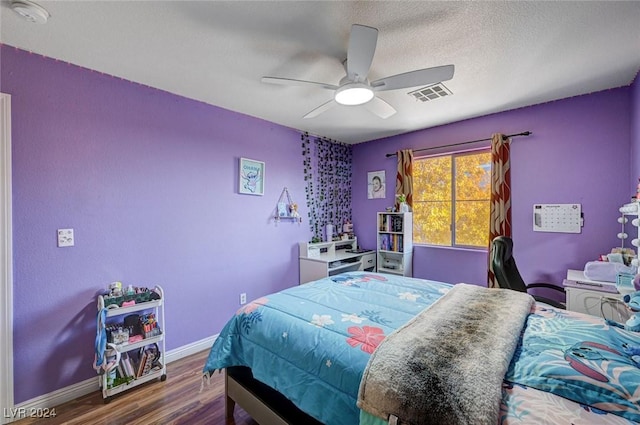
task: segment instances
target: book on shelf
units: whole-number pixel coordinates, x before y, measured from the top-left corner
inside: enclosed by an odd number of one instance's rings
[[[156,358],[156,353],[152,350],[148,349],[145,351],[146,357],[146,362],[143,369],[142,375],[145,375],[150,372],[155,362]]]
[[[380,250],[384,250],[385,251],[389,249],[389,242],[386,234],[382,234],[379,238],[380,238],[379,243]]]
[[[135,377],[135,372],[134,374],[133,368],[130,357],[129,358],[128,353],[124,352],[126,353],[122,353],[121,360],[122,367],[124,372],[126,375],[126,377]]]
[[[148,357],[148,355],[146,351],[141,353],[140,358],[138,365],[136,377],[140,378],[143,374],[146,363],[150,361]]]
[[[395,234],[381,234],[380,237],[379,244],[380,250],[386,251],[403,252],[404,250],[403,241],[403,235]]]
[[[391,232],[403,232],[403,215],[397,215],[387,214],[385,215],[381,215],[380,220],[379,227],[380,231]]]

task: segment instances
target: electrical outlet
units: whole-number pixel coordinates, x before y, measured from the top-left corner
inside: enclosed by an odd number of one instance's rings
[[[69,247],[74,246],[74,229],[71,228],[67,229],[57,229],[57,236],[58,240],[57,245],[59,247]]]
[[[241,293],[240,296],[240,304],[242,305],[246,304],[247,300],[246,297],[246,293]]]

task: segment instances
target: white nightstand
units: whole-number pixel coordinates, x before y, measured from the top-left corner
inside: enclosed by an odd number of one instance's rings
[[[617,292],[615,284],[611,282],[605,282],[589,280],[584,275],[583,271],[577,270],[568,270],[567,274],[567,278],[564,283],[567,301],[567,310],[579,312],[601,317],[623,323],[629,318],[630,314],[626,306],[622,300],[623,296]]]

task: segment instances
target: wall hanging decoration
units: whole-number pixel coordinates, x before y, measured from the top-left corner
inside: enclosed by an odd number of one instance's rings
[[[282,192],[279,198],[276,208],[275,218],[276,222],[282,219],[287,219],[294,220],[300,222],[302,221],[302,217],[300,216],[297,203],[293,202],[289,193],[287,187],[284,187]]]
[[[301,135],[306,198],[310,228],[312,235],[312,240],[321,241],[326,238],[326,226],[331,225],[338,230],[346,222],[351,222],[352,183],[352,146],[331,139],[312,136],[305,132]]]
[[[239,194],[264,195],[265,162],[254,160],[246,158],[240,158],[239,167]]]
[[[382,171],[368,172],[368,186],[367,184],[368,192],[368,199],[384,199],[386,186],[385,185],[385,172],[383,169]]]

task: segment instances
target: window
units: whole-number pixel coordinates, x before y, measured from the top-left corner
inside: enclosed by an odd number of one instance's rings
[[[414,159],[413,170],[413,199],[414,243],[443,246],[488,248],[491,180],[491,151],[470,152]]]

